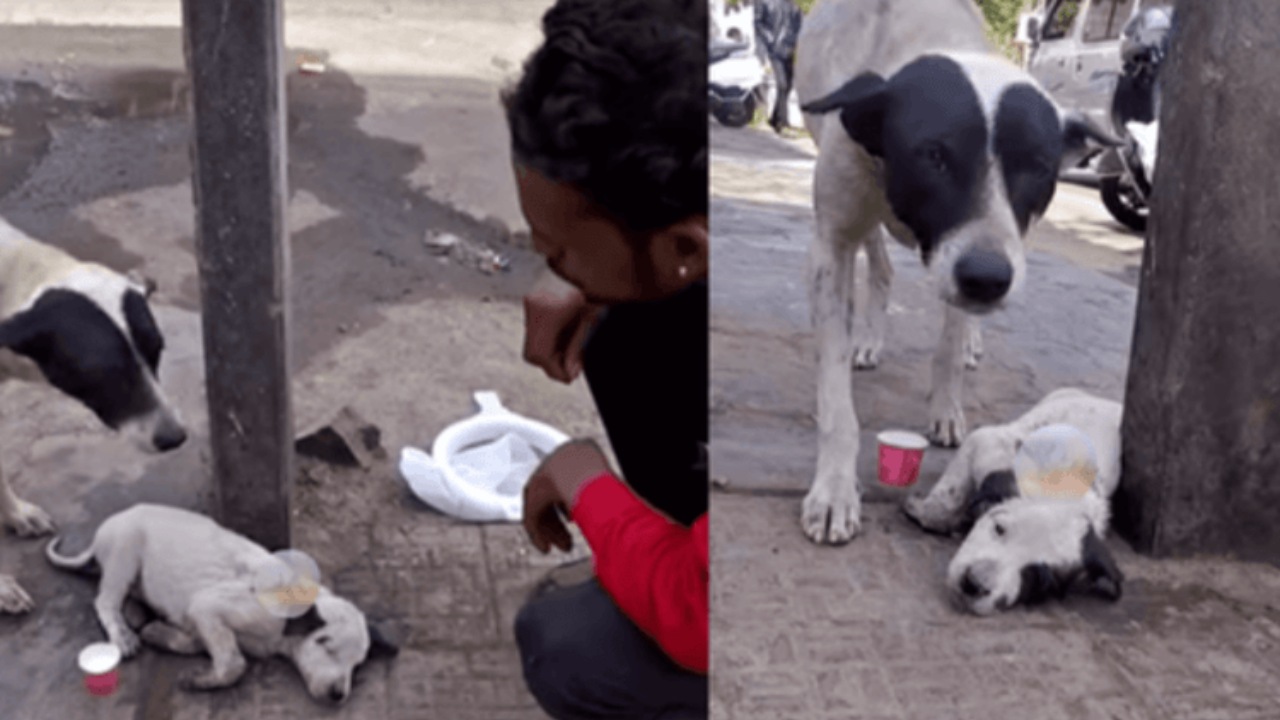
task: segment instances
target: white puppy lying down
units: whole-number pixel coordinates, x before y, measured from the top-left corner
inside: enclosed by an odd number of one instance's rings
[[[89,549],[74,557],[59,556],[56,537],[46,548],[47,559],[57,567],[85,571],[96,561],[102,574],[94,609],[109,639],[129,658],[140,648],[139,636],[125,624],[123,605],[130,592],[161,617],[141,629],[141,641],[179,654],[209,653],[212,667],[182,677],[182,686],[188,689],[217,689],[235,684],[247,669],[245,654],[253,657],[286,656],[297,666],[312,697],[340,704],[350,696],[355,667],[378,653],[394,655],[398,650],[369,625],[362,611],[322,586],[312,610],[302,618],[288,621],[269,612],[256,596],[251,585],[255,572],[274,559],[265,548],[195,512],[142,503],[109,517],[98,529]]]
[[[928,531],[944,533],[961,532],[972,526],[948,568],[947,585],[954,599],[971,611],[982,616],[1020,604],[1032,604],[1051,597],[1061,597],[1082,573],[1094,591],[1112,600],[1120,599],[1123,577],[1103,541],[1110,520],[1109,502],[1119,482],[1121,404],[1074,389],[1063,389],[1050,394],[1024,415],[1008,424],[981,428],[967,437],[937,483],[928,494],[909,497],[903,507],[905,514]],[[1098,475],[1089,491],[1080,499],[1022,498],[1012,470],[1014,458],[1024,438],[1037,429],[1054,424],[1069,424],[1081,430],[1091,439],[1099,461]]]

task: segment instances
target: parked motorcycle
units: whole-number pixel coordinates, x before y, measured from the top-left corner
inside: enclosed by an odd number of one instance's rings
[[[1135,16],[1122,31],[1122,71],[1112,98],[1111,119],[1115,132],[1124,142],[1123,146],[1105,151],[1097,166],[1102,200],[1114,218],[1135,231],[1144,232],[1146,228],[1159,133],[1159,110],[1160,106],[1159,71],[1166,58],[1172,19],[1171,11],[1164,7],[1152,7]]]
[[[723,125],[735,128],[747,126],[754,118],[757,107],[765,101],[766,72],[763,64],[748,42],[737,42],[713,41],[709,49],[709,68],[708,81],[709,107],[712,114]]]

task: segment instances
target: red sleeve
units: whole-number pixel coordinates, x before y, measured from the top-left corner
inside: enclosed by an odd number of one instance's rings
[[[583,485],[574,501],[572,515],[592,549],[597,579],[627,617],[654,640],[673,661],[691,671],[706,675],[708,667],[709,603],[708,598],[709,568],[707,515],[700,516],[691,528],[678,525],[641,501],[615,475],[603,474]]]

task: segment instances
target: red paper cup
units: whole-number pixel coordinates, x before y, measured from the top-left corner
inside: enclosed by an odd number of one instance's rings
[[[915,483],[918,478],[919,471],[928,442],[926,438],[913,432],[897,430],[880,432],[877,437],[879,450],[879,479],[882,484],[897,487],[906,487]]]
[[[115,692],[119,683],[118,667],[122,657],[120,649],[110,643],[97,643],[85,647],[79,655],[79,666],[84,674],[84,681],[86,689],[95,696],[109,696]]]

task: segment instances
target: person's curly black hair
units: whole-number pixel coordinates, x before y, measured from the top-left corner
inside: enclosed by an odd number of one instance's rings
[[[543,16],[544,43],[526,62],[522,79],[503,96],[511,132],[513,159],[552,179],[573,185],[630,231],[646,233],[707,211],[707,126],[706,94],[707,0],[560,0]]]

